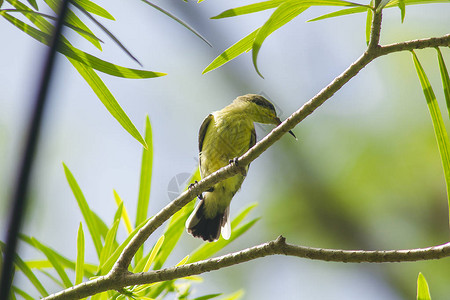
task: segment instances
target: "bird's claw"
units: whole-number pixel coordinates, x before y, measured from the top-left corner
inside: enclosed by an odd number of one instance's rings
[[[233,158],[235,159],[231,159],[230,158],[229,163],[236,166],[239,172],[240,173],[245,177],[247,174],[247,169],[244,167],[240,166],[239,162],[239,158],[237,157]]]

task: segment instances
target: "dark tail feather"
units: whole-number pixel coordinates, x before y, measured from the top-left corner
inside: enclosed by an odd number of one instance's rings
[[[186,223],[186,228],[187,232],[196,237],[202,238],[203,240],[211,242],[218,240],[220,236],[221,232],[221,226],[225,223],[224,216],[226,212],[222,213],[217,213],[215,217],[211,218],[207,218],[204,213],[204,200],[201,200],[196,207],[191,215],[188,219]]]

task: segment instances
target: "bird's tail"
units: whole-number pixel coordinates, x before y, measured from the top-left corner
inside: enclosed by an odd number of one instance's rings
[[[227,207],[225,211],[221,213],[219,211],[213,218],[208,218],[204,212],[205,206],[205,202],[202,198],[186,222],[186,228],[187,232],[196,237],[202,238],[203,240],[211,242],[215,241],[219,239],[221,232],[224,239],[228,240],[231,234],[231,229],[229,219],[229,207]]]

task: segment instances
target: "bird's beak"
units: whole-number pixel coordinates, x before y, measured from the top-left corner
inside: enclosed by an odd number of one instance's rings
[[[277,126],[281,124],[281,121],[277,116],[275,120],[277,122]],[[289,130],[289,133],[297,140],[296,136],[295,135],[292,131],[293,130]]]

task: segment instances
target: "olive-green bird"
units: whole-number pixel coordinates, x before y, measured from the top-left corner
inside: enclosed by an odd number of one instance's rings
[[[201,125],[199,133],[199,160],[201,177],[204,178],[228,164],[236,158],[241,156],[256,143],[256,136],[254,122],[279,125],[281,121],[277,116],[274,106],[262,96],[254,94],[249,94],[236,98],[232,103],[221,110],[208,115]],[[224,239],[229,239],[231,232],[229,217],[229,208],[232,198],[240,188],[245,178],[245,174],[238,174],[220,182],[199,196],[200,201],[186,222],[187,232],[206,241],[214,241],[219,239],[221,232]],[[294,137],[296,136],[290,131]]]

